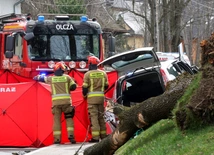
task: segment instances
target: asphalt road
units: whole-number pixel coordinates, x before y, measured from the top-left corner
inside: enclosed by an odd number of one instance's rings
[[[0,155],[73,155],[77,153],[78,151],[78,155],[83,155],[84,149],[91,146],[95,144],[96,143],[87,143],[87,142],[83,144],[81,143],[73,144],[67,143],[69,144],[59,144],[51,145],[46,147],[40,148],[0,148]]]
[[[38,149],[39,148],[1,148],[0,146],[0,155],[24,155],[25,154],[26,155],[28,151],[29,152],[34,151]]]

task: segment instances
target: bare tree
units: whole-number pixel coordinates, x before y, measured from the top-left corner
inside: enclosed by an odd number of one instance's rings
[[[185,47],[186,51],[190,58],[192,63],[198,65],[199,67],[200,63],[200,46],[199,42],[203,39],[208,37],[213,31],[214,21],[213,19],[214,15],[214,10],[213,8],[214,4],[212,1],[208,0],[203,0],[205,1],[199,0],[192,0],[188,5],[184,11],[182,19],[182,22],[185,23],[183,31],[183,35],[185,43]]]
[[[159,43],[160,51],[164,51],[166,52],[170,51],[175,52],[177,51],[177,47],[182,40],[185,46],[185,51],[190,58],[193,64],[199,65],[200,60],[199,41],[207,37],[213,31],[214,21],[214,2],[211,0],[143,0],[121,0],[125,4],[127,1],[132,2],[131,7],[124,5],[123,12],[129,11],[142,19],[142,27],[144,39],[144,46],[155,46],[157,37],[159,35]],[[108,0],[83,0],[84,4],[78,6],[86,8],[86,14],[88,14],[89,18],[95,17],[101,25],[104,31],[115,35],[119,32],[123,33],[125,32],[122,26],[118,26],[116,19],[114,15],[111,11],[111,7],[108,7]],[[22,13],[31,13],[36,20],[37,14],[46,12],[65,13],[72,9],[65,10],[67,9],[59,10],[63,6],[72,8],[74,4],[71,4],[71,0],[59,5],[60,0],[25,0],[22,4]],[[155,1],[158,5],[158,20],[155,18],[156,12]],[[157,23],[159,28],[157,36],[156,28]],[[107,41],[107,35],[105,39]],[[117,2],[118,0],[114,0]]]

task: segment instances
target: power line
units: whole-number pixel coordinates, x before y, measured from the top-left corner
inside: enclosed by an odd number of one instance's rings
[[[79,5],[65,4],[54,4],[54,6],[75,6],[76,7],[77,6],[81,7],[85,7],[89,5],[102,5],[103,3],[107,3],[105,2],[98,2],[100,3],[95,3],[85,4]],[[32,2],[32,0],[30,1],[35,4],[45,5],[52,6],[53,4],[52,3],[48,3],[36,2]]]
[[[192,0],[191,1],[201,6],[208,8],[212,10],[214,10],[214,8],[207,6],[196,1]]]

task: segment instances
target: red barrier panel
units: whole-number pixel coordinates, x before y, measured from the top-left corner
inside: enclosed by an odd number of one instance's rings
[[[84,73],[76,70],[71,70],[71,73],[70,71],[69,76],[73,77],[75,80],[78,86],[82,86],[83,82]]]
[[[1,124],[0,129],[0,146],[33,146],[33,143],[36,141],[37,137],[37,100],[35,96],[35,94],[37,87],[35,82],[28,82],[30,83],[10,84],[0,84],[0,89],[8,90],[6,91],[1,91],[0,96],[1,100],[0,107],[0,120]]]
[[[53,123],[53,117],[51,111],[51,99],[50,95],[49,86],[46,84],[35,82],[25,82],[27,83],[11,84],[0,84],[0,90],[5,90],[0,93],[0,97],[2,101],[0,105],[0,120],[1,124],[0,131],[0,146],[29,146],[40,147],[50,145],[53,143],[52,127]],[[83,100],[81,92],[81,87],[78,87],[76,91],[72,92],[73,101],[76,111],[74,119],[75,135],[75,139],[79,142],[83,142],[87,133],[87,129],[89,124],[87,109],[87,104],[85,100]],[[65,122],[64,115],[62,115],[62,142],[68,142],[67,134],[65,126]],[[88,137],[90,139],[90,132]]]
[[[16,74],[17,73],[14,73],[8,70],[0,70],[0,83],[5,83],[3,84],[8,83],[16,83],[25,82],[29,82],[33,81],[33,79],[24,77]]]
[[[116,71],[111,71],[113,72],[107,72],[109,84],[109,88],[107,90],[105,94],[106,97],[111,98],[112,98],[113,94],[114,86],[115,83],[118,78],[118,75]]]
[[[7,70],[3,71],[0,71],[0,83],[8,83],[6,84],[0,84],[0,120],[1,124],[0,129],[0,146],[25,147],[33,146],[34,147],[40,147],[50,145],[53,143],[53,136],[52,132],[53,118],[51,111],[51,105],[50,86],[44,83],[36,82],[31,79],[25,78],[18,75]],[[87,140],[91,138],[91,134],[88,132],[89,122],[87,108],[87,102],[83,99],[82,94],[82,89],[80,85],[79,85],[76,90],[71,92],[73,103],[75,107],[76,112],[74,118],[74,128],[75,138],[77,142],[83,142],[87,134]],[[68,142],[66,129],[64,116],[62,114],[62,143]],[[107,75],[112,77],[109,79],[111,85],[117,77],[114,71],[113,73]],[[80,84],[83,77],[79,76],[84,74],[75,74],[76,79]],[[112,89],[107,92],[112,94]],[[108,128],[108,134],[110,132]]]

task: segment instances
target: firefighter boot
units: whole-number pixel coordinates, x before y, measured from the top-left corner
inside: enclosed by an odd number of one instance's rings
[[[60,144],[60,140],[58,139],[57,138],[54,142],[54,144]]]
[[[102,140],[108,136],[105,134],[104,134],[99,137],[101,137],[101,141]]]
[[[76,142],[73,135],[70,135],[69,138],[70,142],[73,144],[77,143]]]
[[[98,143],[99,141],[100,140],[94,139],[93,138],[87,142],[92,143]]]

